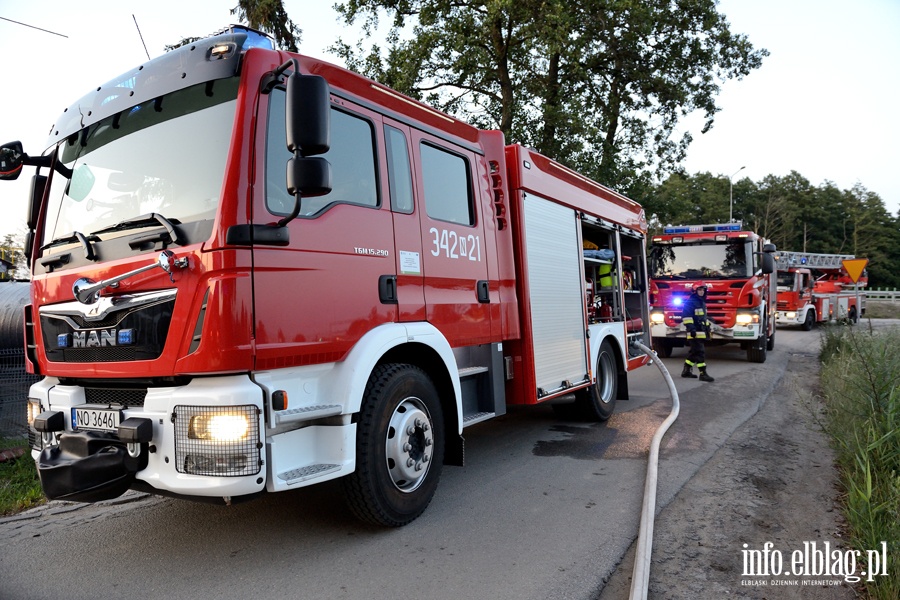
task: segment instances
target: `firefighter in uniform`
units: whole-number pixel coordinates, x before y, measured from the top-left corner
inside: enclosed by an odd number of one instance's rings
[[[710,324],[707,318],[706,301],[707,285],[701,281],[692,285],[692,294],[684,304],[682,312],[682,322],[685,326],[690,347],[681,376],[687,378],[694,378],[698,377],[693,372],[694,365],[699,368],[699,380],[709,382],[715,381],[712,377],[707,374],[705,359],[705,342],[710,332]]]

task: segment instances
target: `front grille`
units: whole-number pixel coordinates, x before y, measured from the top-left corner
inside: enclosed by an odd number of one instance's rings
[[[126,389],[104,388],[85,388],[84,390],[87,403],[92,404],[100,404],[121,405],[127,407],[142,407],[147,394],[147,389]]]
[[[81,315],[70,315],[69,318],[78,325],[79,328],[84,328],[88,329],[114,327],[126,317],[127,313],[120,312],[111,314],[100,320],[90,321]]]
[[[49,361],[68,363],[97,363],[120,362],[157,359],[161,354],[167,338],[176,300],[171,295],[169,300],[152,302],[137,307],[130,305],[122,310],[113,310],[100,321],[91,321],[70,309],[55,314],[52,306],[42,310],[40,318],[45,350]],[[128,333],[128,341],[120,341],[119,333]]]
[[[82,363],[93,362],[111,362],[130,361],[137,360],[137,352],[135,348],[122,347],[109,347],[105,348],[69,349],[61,350],[54,352],[54,356],[58,362]],[[145,357],[148,359],[157,358],[156,354]]]

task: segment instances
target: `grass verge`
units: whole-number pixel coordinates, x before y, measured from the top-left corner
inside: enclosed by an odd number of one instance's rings
[[[876,600],[895,600],[900,597],[900,377],[900,329],[895,328],[876,333],[861,327],[824,327],[822,349],[820,354],[822,387],[827,411],[826,428],[836,451],[843,491],[842,499],[849,530],[849,543],[854,550],[860,551],[857,572],[866,570],[867,551],[880,551],[886,542],[887,564],[877,571],[888,575],[865,576],[862,581],[867,597]]]
[[[0,439],[0,451],[12,448],[26,448],[25,452],[17,458],[0,462],[0,516],[10,515],[44,503],[46,500],[42,492],[33,459],[27,449],[27,439]]]

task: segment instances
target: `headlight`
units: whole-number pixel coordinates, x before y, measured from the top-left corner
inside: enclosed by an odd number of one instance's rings
[[[27,404],[27,416],[28,434],[29,446],[34,449],[41,450],[42,446],[41,436],[34,428],[34,422],[36,417],[40,414],[41,410],[40,401],[29,397]]]
[[[797,313],[795,312],[787,312],[786,314],[786,318],[788,319],[792,319],[792,320],[797,318]]]
[[[29,427],[33,427],[35,418],[40,414],[41,410],[40,404],[39,400],[29,398],[27,408],[27,423]]]
[[[651,323],[655,323],[660,324],[664,322],[664,313],[660,312],[652,312],[650,316]]]
[[[213,415],[200,415],[191,417],[187,436],[192,439],[210,440],[217,442],[232,442],[244,439],[249,431],[250,425],[246,415],[217,414]]]
[[[174,410],[176,470],[181,473],[211,476],[245,476],[259,473],[262,463],[261,459],[260,420],[261,409],[254,405],[228,406],[221,407],[177,405]]]
[[[752,323],[759,323],[759,315],[754,313],[740,313],[736,315],[736,325],[749,325]]]

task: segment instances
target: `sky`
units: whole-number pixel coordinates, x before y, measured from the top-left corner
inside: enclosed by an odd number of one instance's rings
[[[745,177],[758,182],[767,175],[784,176],[795,170],[816,186],[829,181],[846,190],[858,183],[880,196],[889,212],[896,215],[900,206],[900,94],[900,0],[720,0],[719,5],[735,33],[746,34],[755,47],[768,49],[771,55],[745,79],[725,82],[717,101],[721,109],[710,132],[701,135],[702,118],[688,118],[683,125],[695,137],[684,165],[689,173],[708,172],[738,181]],[[156,0],[152,2],[128,0],[45,0],[26,2],[0,1],[0,143],[21,140],[28,155],[42,154],[49,130],[64,108],[93,88],[164,52],[164,47],[185,37],[206,35],[238,21],[229,13],[237,0]],[[342,25],[332,7],[333,0],[283,0],[289,17],[303,29],[300,52],[341,64],[339,59],[325,50],[340,36],[350,43],[359,38],[359,28]],[[25,202],[33,169],[26,170],[16,182],[0,181],[0,236],[25,230]]]

